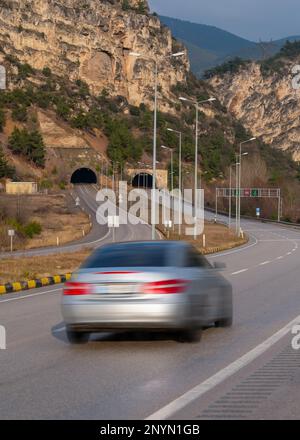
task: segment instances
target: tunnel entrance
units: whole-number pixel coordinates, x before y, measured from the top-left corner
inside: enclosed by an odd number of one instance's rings
[[[145,188],[152,189],[153,185],[153,176],[149,174],[145,173],[140,173],[135,176],[132,182],[132,186],[136,188]]]
[[[72,174],[71,179],[71,183],[74,184],[96,184],[97,182],[97,177],[94,171],[88,168],[81,168],[79,169],[78,169]]]

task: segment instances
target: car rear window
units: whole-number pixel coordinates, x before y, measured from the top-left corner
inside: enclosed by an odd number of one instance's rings
[[[129,267],[165,267],[167,264],[167,253],[169,252],[160,245],[146,245],[140,246],[128,245],[127,247],[123,245],[103,248],[96,251],[81,267],[84,269],[92,268]]]

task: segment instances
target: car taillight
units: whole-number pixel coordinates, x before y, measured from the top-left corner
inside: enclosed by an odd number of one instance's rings
[[[63,294],[66,295],[87,295],[91,293],[92,293],[92,287],[90,284],[75,282],[67,282],[64,287]]]
[[[188,282],[187,280],[177,279],[170,279],[172,280],[167,280],[147,283],[142,287],[142,291],[143,293],[152,294],[175,294],[182,293],[186,291],[188,287]]]

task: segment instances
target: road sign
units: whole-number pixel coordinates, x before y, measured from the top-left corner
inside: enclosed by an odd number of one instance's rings
[[[251,196],[254,197],[258,197],[259,195],[259,190],[257,189],[252,189],[251,192]]]
[[[256,208],[256,216],[259,217],[260,217],[261,213],[261,209],[260,208]]]
[[[13,250],[13,238],[15,235],[15,230],[11,229],[8,230],[8,235],[10,238],[10,249],[12,253]]]

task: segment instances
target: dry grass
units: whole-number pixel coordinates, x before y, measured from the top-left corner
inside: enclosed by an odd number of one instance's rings
[[[14,249],[29,249],[47,246],[56,246],[58,237],[60,245],[79,239],[83,236],[83,229],[87,234],[90,229],[90,220],[86,214],[74,206],[74,202],[69,195],[56,194],[46,195],[39,194],[35,195],[25,195],[20,197],[5,195],[0,195],[0,209],[5,213],[5,217],[10,218],[20,218],[23,224],[32,221],[36,221],[42,225],[42,233],[31,239],[25,239],[16,235],[14,241]],[[7,235],[8,226],[3,222],[0,226],[0,250],[5,251],[9,250],[9,239]]]
[[[53,255],[33,257],[9,259],[0,260],[0,284],[18,281],[25,281],[37,278],[52,276],[58,274],[63,274],[72,272],[77,269],[80,265],[90,254],[91,250],[87,249],[74,253],[69,253]]]
[[[247,238],[242,239],[237,238],[234,232],[224,225],[217,223],[217,224],[210,222],[205,221],[205,225],[204,230],[206,245],[203,249],[203,235],[200,235],[195,241],[193,236],[178,235],[178,227],[179,226],[175,225],[175,232],[171,229],[169,232],[165,229],[163,225],[159,226],[160,231],[163,232],[166,237],[171,240],[175,240],[182,239],[192,244],[197,247],[200,252],[205,253],[210,253],[210,249],[218,248],[225,249],[230,249],[244,244],[247,242]],[[192,227],[189,225],[182,225],[182,231],[187,226]]]

